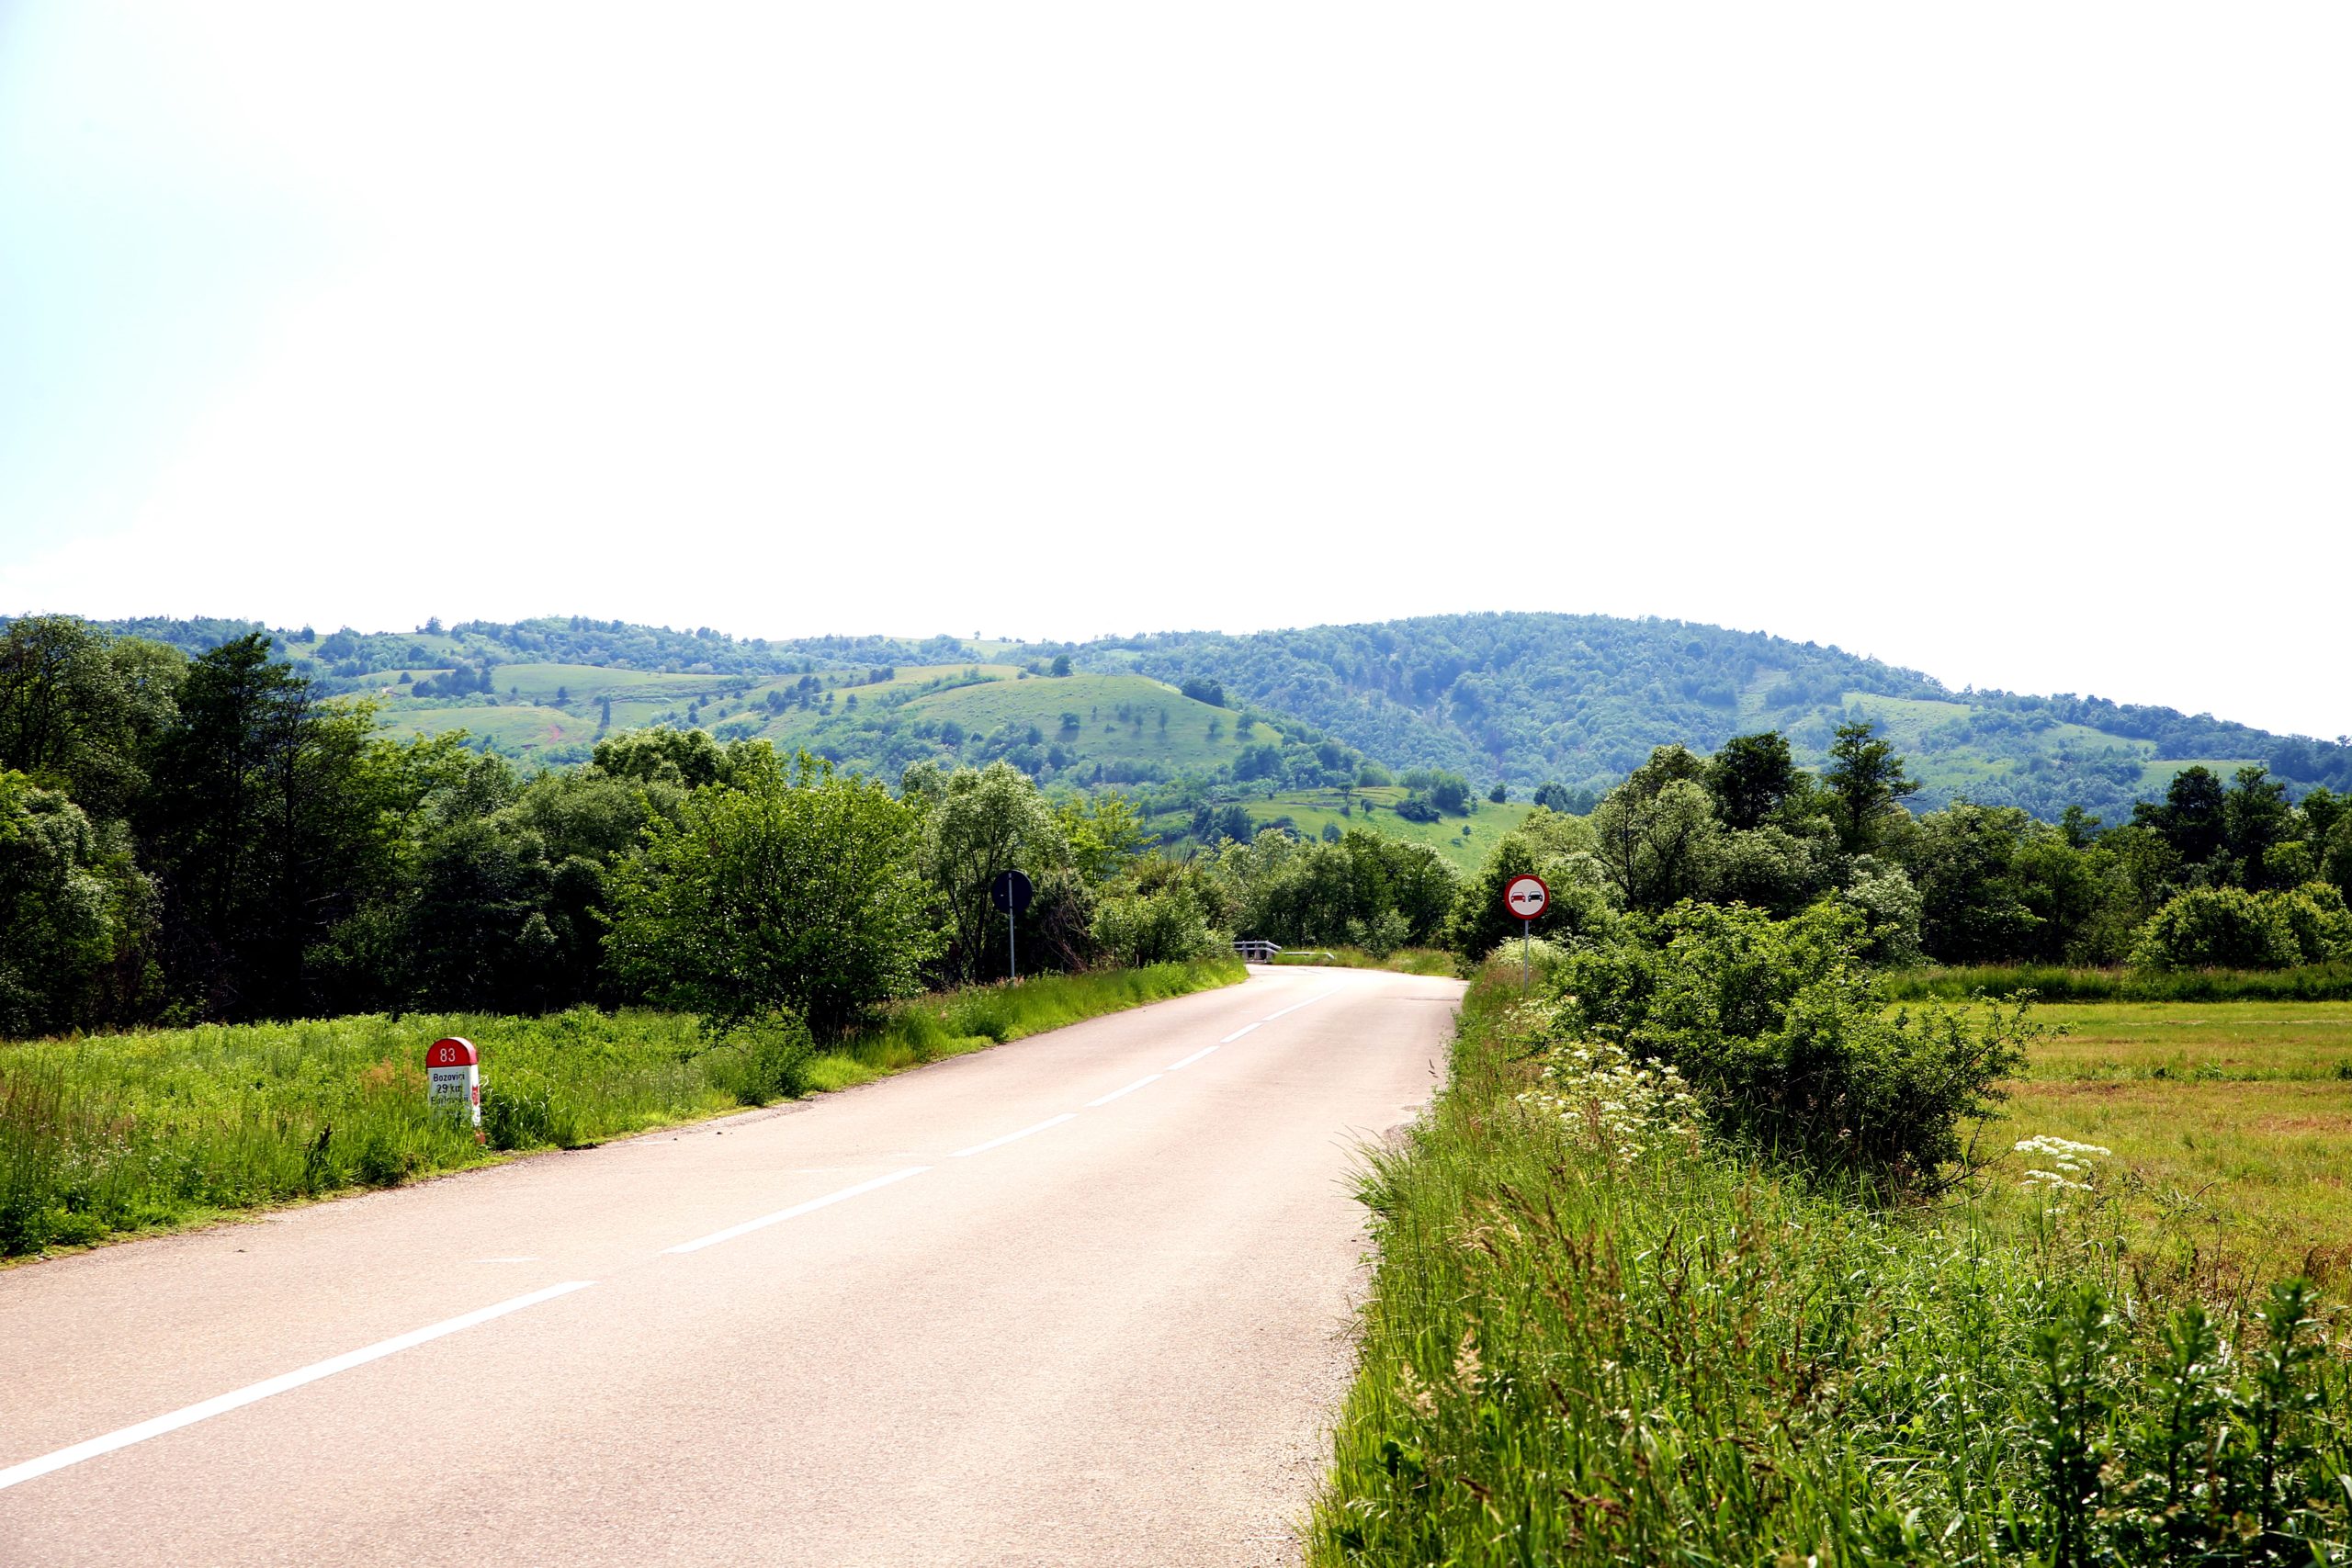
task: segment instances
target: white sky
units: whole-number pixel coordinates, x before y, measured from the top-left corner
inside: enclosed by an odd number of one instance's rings
[[[1856,6],[829,5],[520,7],[0,0],[0,611],[243,615],[324,628],[572,612],[775,636],[863,631],[1077,637],[1170,627],[1255,628],[1489,607],[1663,615],[1817,638],[1965,682],[2153,701],[2326,737],[2352,729],[2345,618],[2352,522],[2352,10],[2338,4]]]

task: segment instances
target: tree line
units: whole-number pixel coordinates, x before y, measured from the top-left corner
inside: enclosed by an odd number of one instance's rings
[[[1538,934],[1593,935],[1624,914],[1657,915],[1684,901],[1742,905],[1786,919],[1825,901],[1849,907],[1868,921],[1878,960],[1968,964],[2016,962],[2159,967],[2278,967],[2352,957],[2352,799],[2318,785],[2297,800],[2260,764],[2242,767],[2226,782],[2201,765],[2182,770],[2161,802],[2137,804],[2130,819],[2110,825],[2076,806],[2049,824],[2017,807],[1958,802],[1915,816],[1903,803],[1918,789],[1903,758],[1866,722],[1840,726],[1819,774],[1797,767],[1778,731],[1734,737],[1704,757],[1679,745],[1660,747],[1585,818],[1542,811],[1498,842],[1481,873],[1466,886],[1449,939],[1464,952],[1482,953],[1518,930],[1498,905],[1509,877],[1531,871],[1547,877],[1555,897]]]
[[[1138,819],[1117,794],[1052,800],[1010,766],[909,768],[899,792],[754,741],[723,744],[700,730],[655,729],[605,737],[585,767],[525,777],[502,758],[470,752],[458,736],[387,739],[365,701],[330,700],[254,633],[196,655],[62,616],[17,620],[0,634],[0,1034],[17,1037],[114,1026],[424,1009],[514,1011],[649,1001],[734,1020],[786,1008],[821,1032],[842,1029],[884,1000],[931,986],[993,979],[1007,962],[1004,919],[986,903],[988,879],[1007,867],[1028,871],[1039,891],[1019,931],[1023,969],[1084,967],[1128,941],[1152,889],[1137,883]],[[1202,922],[1163,934],[1154,956],[1193,957],[1216,950],[1216,933]]]

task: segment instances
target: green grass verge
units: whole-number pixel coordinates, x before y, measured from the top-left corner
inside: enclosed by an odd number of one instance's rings
[[[542,1017],[460,1014],[363,1016],[272,1024],[217,1025],[0,1046],[0,1258],[74,1246],[463,1168],[523,1150],[579,1146],[758,1104],[736,1047],[713,1048],[692,1014],[580,1010]],[[790,1074],[806,1092],[845,1087],[944,1056],[1245,977],[1240,961],[1232,959],[1058,976],[921,998],[894,1007],[875,1029],[813,1056]],[[432,1040],[454,1033],[481,1048],[488,1146],[425,1106],[422,1055]]]
[[[1375,969],[1425,976],[1457,976],[1461,972],[1460,960],[1450,951],[1427,948],[1400,948],[1381,958],[1362,948],[1344,945],[1329,948],[1292,950],[1277,955],[1273,962],[1276,965],[1317,965]]]
[[[2220,1001],[2245,999],[2318,1001],[2352,999],[2352,962],[2269,971],[2206,969],[2173,971],[2018,964],[1967,966],[1934,966],[1894,972],[1886,979],[1887,995],[1895,1000],[1964,1000],[1979,993],[2000,996],[2029,989],[2043,1001]]]
[[[1370,1154],[1363,1185],[1380,1249],[1372,1294],[1363,1313],[1361,1369],[1335,1434],[1334,1465],[1310,1522],[1308,1561],[1320,1564],[2069,1562],[2343,1561],[2352,1460],[2341,1361],[2294,1361],[2297,1393],[2251,1394],[2266,1363],[2267,1321],[2221,1304],[2216,1325],[2236,1350],[2189,1355],[2177,1383],[2256,1424],[2234,1427],[2205,1407],[2168,1438],[2157,1328],[2167,1304],[2138,1292],[2127,1255],[2081,1215],[2060,1207],[2024,1234],[1973,1204],[1900,1212],[1870,1209],[1670,1135],[1629,1156],[1602,1152],[1588,1124],[1521,1102],[1533,1073],[1510,1040],[1516,975],[1493,967],[1467,995],[1449,1085],[1401,1145]],[[2244,1444],[2267,1419],[2302,1458],[2272,1474]],[[2165,1461],[2176,1478],[2204,1475],[2211,1495],[2166,1512]],[[2215,1547],[2206,1555],[2165,1551],[2166,1530]],[[2296,1530],[2331,1544],[2317,1551],[2285,1544]]]

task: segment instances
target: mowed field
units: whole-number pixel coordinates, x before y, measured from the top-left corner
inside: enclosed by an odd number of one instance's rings
[[[2024,1078],[2014,1084],[2006,1121],[1985,1130],[2000,1148],[2044,1134],[2106,1147],[2113,1156],[2097,1160],[2098,1194],[2086,1202],[2118,1222],[2126,1238],[2199,1269],[2252,1267],[2264,1273],[2305,1272],[2337,1293],[2352,1284],[2352,1002],[2245,1002],[2050,1004],[2034,1009],[2034,1020],[2070,1031],[2035,1045]],[[2001,1173],[2018,1180],[2032,1160],[2010,1153]]]
[[[1356,790],[1345,814],[1341,797],[1335,790],[1287,791],[1241,801],[1255,822],[1263,825],[1286,818],[1303,838],[1317,839],[1326,826],[1368,827],[1386,838],[1432,846],[1457,871],[1469,873],[1482,864],[1497,840],[1521,825],[1534,807],[1524,800],[1497,804],[1480,798],[1469,817],[1444,816],[1435,822],[1413,822],[1396,814],[1395,808],[1408,794],[1401,785]]]

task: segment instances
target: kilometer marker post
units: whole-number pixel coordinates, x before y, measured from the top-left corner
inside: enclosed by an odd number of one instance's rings
[[[1508,913],[1522,920],[1523,932],[1522,953],[1522,998],[1526,996],[1530,976],[1532,921],[1548,908],[1549,895],[1548,886],[1540,877],[1529,873],[1509,879],[1504,889],[1503,901]]]

